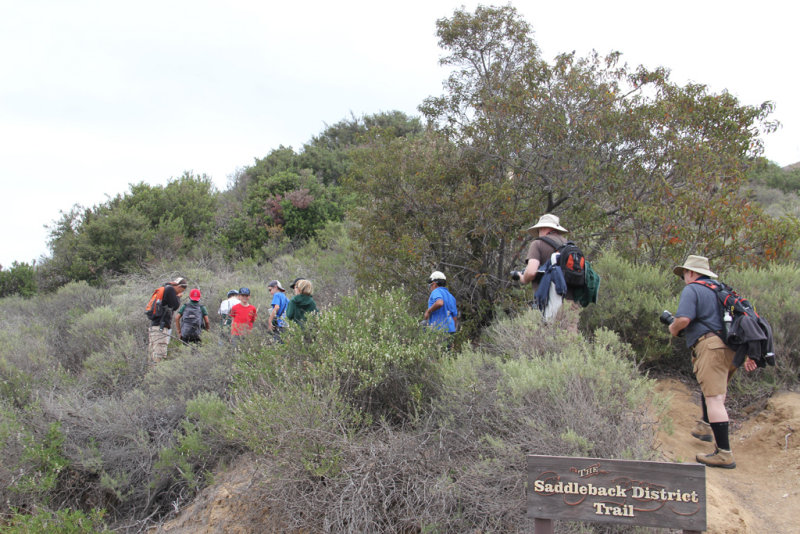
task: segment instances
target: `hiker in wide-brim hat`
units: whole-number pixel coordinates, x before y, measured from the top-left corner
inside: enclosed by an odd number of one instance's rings
[[[729,417],[725,406],[728,384],[737,368],[734,363],[735,352],[724,341],[723,313],[715,290],[702,281],[718,277],[710,268],[708,258],[696,255],[689,255],[683,265],[674,267],[672,272],[682,279],[684,284],[673,320],[669,324],[669,331],[672,336],[684,338],[686,346],[692,353],[692,368],[701,390],[701,401],[702,417],[690,433],[695,439],[716,444],[711,454],[696,454],[696,461],[707,466],[730,469],[736,467],[729,438]],[[746,371],[753,371],[757,364],[748,357],[743,366]]]
[[[717,274],[710,270],[709,260],[705,257],[696,255],[689,255],[682,266],[675,266],[673,269],[673,273],[677,275],[680,279],[684,277],[684,271],[688,270],[713,278],[718,278]]]

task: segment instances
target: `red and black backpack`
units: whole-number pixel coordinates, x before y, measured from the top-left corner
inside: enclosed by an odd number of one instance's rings
[[[536,238],[545,242],[554,248],[559,255],[558,261],[558,265],[561,269],[565,280],[568,286],[575,287],[581,287],[585,286],[586,274],[586,261],[582,252],[576,244],[571,241],[561,244],[546,236]]]

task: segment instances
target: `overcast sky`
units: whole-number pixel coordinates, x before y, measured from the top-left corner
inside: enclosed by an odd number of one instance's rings
[[[327,126],[348,117],[397,110],[415,115],[424,97],[441,94],[445,72],[441,67],[434,22],[462,5],[473,11],[478,2],[440,0],[370,1],[159,1],[121,2],[74,0],[0,0],[0,180],[2,191],[0,264],[7,268],[13,260],[29,262],[47,253],[47,226],[75,203],[90,207],[127,190],[130,183],[163,184],[187,171],[208,174],[222,191],[234,172],[282,145],[298,149]],[[784,127],[765,138],[766,157],[782,166],[800,161],[800,93],[798,67],[800,6],[785,0],[739,1],[704,0],[661,2],[611,0],[563,2],[530,0],[511,2],[532,26],[545,60],[563,52],[620,51],[628,64],[669,67],[674,81],[706,83],[715,93],[727,89],[747,105],[775,101],[775,117]]]

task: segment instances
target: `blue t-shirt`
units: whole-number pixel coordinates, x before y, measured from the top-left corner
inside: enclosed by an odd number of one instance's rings
[[[458,316],[456,305],[456,301],[453,295],[448,291],[446,287],[438,287],[431,292],[428,303],[429,308],[438,300],[442,300],[443,305],[432,312],[429,318],[428,324],[446,330],[453,334],[456,330],[455,323],[453,318]]]
[[[686,317],[690,319],[690,323],[685,329],[685,334],[687,347],[692,347],[701,336],[709,332],[721,332],[723,328],[721,308],[714,290],[695,283],[685,285],[681,293],[678,309],[675,314],[676,317]]]
[[[279,306],[276,316],[277,322],[277,327],[285,327],[287,323],[286,324],[285,318],[285,314],[288,303],[288,299],[284,293],[280,291],[276,291],[271,302],[271,306],[274,308],[275,304]]]

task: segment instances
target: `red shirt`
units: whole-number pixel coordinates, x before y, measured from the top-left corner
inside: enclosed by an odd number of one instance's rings
[[[230,315],[232,318],[231,331],[231,335],[237,336],[245,334],[252,330],[257,314],[256,307],[252,305],[245,305],[240,303],[235,305],[231,309]]]

